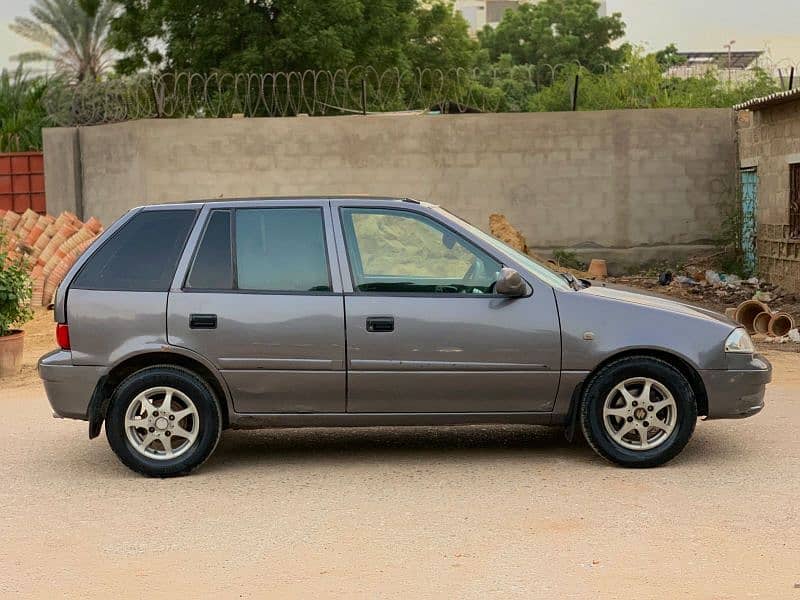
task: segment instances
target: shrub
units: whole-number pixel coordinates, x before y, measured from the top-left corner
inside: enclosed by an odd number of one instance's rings
[[[5,244],[5,235],[0,229],[0,337],[8,335],[14,326],[19,326],[28,321],[32,318],[32,311],[30,303],[32,291],[32,286],[28,271],[25,257],[9,258],[8,251]]]
[[[553,256],[555,261],[558,266],[581,271],[586,269],[586,265],[578,256],[575,252],[568,250],[558,248],[553,250]]]

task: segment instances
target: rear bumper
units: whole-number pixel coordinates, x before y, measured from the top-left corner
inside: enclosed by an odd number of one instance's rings
[[[71,354],[67,351],[57,350],[47,354],[40,358],[38,365],[39,374],[43,382],[48,400],[56,417],[88,420],[88,410],[91,397],[103,371],[102,367],[82,366],[71,365]]]
[[[756,414],[762,410],[764,406],[765,387],[772,380],[772,365],[764,358],[756,354],[746,364],[736,365],[736,369],[708,371],[700,371],[708,397],[708,419],[731,419],[748,417]]]

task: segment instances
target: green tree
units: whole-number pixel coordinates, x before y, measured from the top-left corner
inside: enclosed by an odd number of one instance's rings
[[[510,55],[504,54],[494,63],[482,65],[478,77],[478,82],[486,89],[493,90],[497,108],[501,112],[522,112],[526,111],[531,98],[540,90],[542,82],[546,85],[552,84],[552,78],[548,68],[540,69],[530,65],[515,65]]]
[[[592,0],[545,0],[538,4],[521,4],[517,10],[508,10],[495,30],[489,26],[479,33],[480,44],[489,51],[492,60],[497,60],[502,54],[508,54],[515,64],[542,64],[559,65],[577,63],[593,71],[612,65],[620,64],[625,57],[626,45],[613,49],[611,43],[622,38],[625,32],[625,25],[619,12],[605,17],[599,15],[599,3]]]
[[[428,65],[443,67],[469,66],[478,48],[469,38],[465,21],[454,13],[451,5],[440,0],[422,4],[415,0],[119,0],[123,9],[112,25],[113,44],[123,54],[117,69],[128,74],[144,68],[166,71],[223,72],[256,72],[326,70],[368,65],[380,70]]]
[[[13,58],[21,62],[47,61],[53,63],[58,71],[75,80],[95,79],[108,70],[111,64],[111,49],[107,37],[111,21],[116,9],[113,0],[35,0],[30,10],[31,17],[18,17],[9,25],[12,31],[40,45],[42,49],[19,54]]]
[[[123,73],[131,73],[144,68],[174,70],[208,71],[213,69],[235,71],[258,71],[263,69],[268,42],[274,35],[275,21],[280,10],[268,0],[121,0],[122,10],[112,23],[111,39],[114,47],[124,54],[117,64],[117,70]]]
[[[412,34],[405,49],[409,61],[413,67],[420,69],[429,68],[450,69],[456,67],[473,67],[478,60],[479,44],[469,36],[469,25],[459,12],[455,10],[452,3],[448,1],[439,1],[420,6],[414,12],[415,21]]]
[[[408,68],[408,62],[403,49],[413,32],[415,0],[327,0],[284,0],[281,4],[283,8],[275,22],[275,35],[268,47],[266,71],[290,71],[346,68],[358,65],[369,65],[379,70],[394,67]]]
[[[661,67],[662,71],[666,71],[675,66],[679,66],[685,64],[687,61],[686,57],[679,55],[677,46],[673,43],[668,45],[663,49],[656,52],[654,56],[657,62]]]

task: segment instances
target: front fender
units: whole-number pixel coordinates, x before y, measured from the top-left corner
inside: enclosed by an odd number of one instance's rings
[[[556,296],[562,330],[563,371],[591,371],[600,363],[617,354],[638,350],[654,350],[675,355],[697,370],[727,369],[724,341],[735,326],[726,320],[673,301],[628,293],[594,292],[590,289],[579,291],[557,291]]]

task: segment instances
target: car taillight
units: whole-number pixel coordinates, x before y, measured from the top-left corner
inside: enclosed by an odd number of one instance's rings
[[[56,327],[56,339],[59,347],[64,350],[70,350],[69,328],[67,324],[58,323]]]

